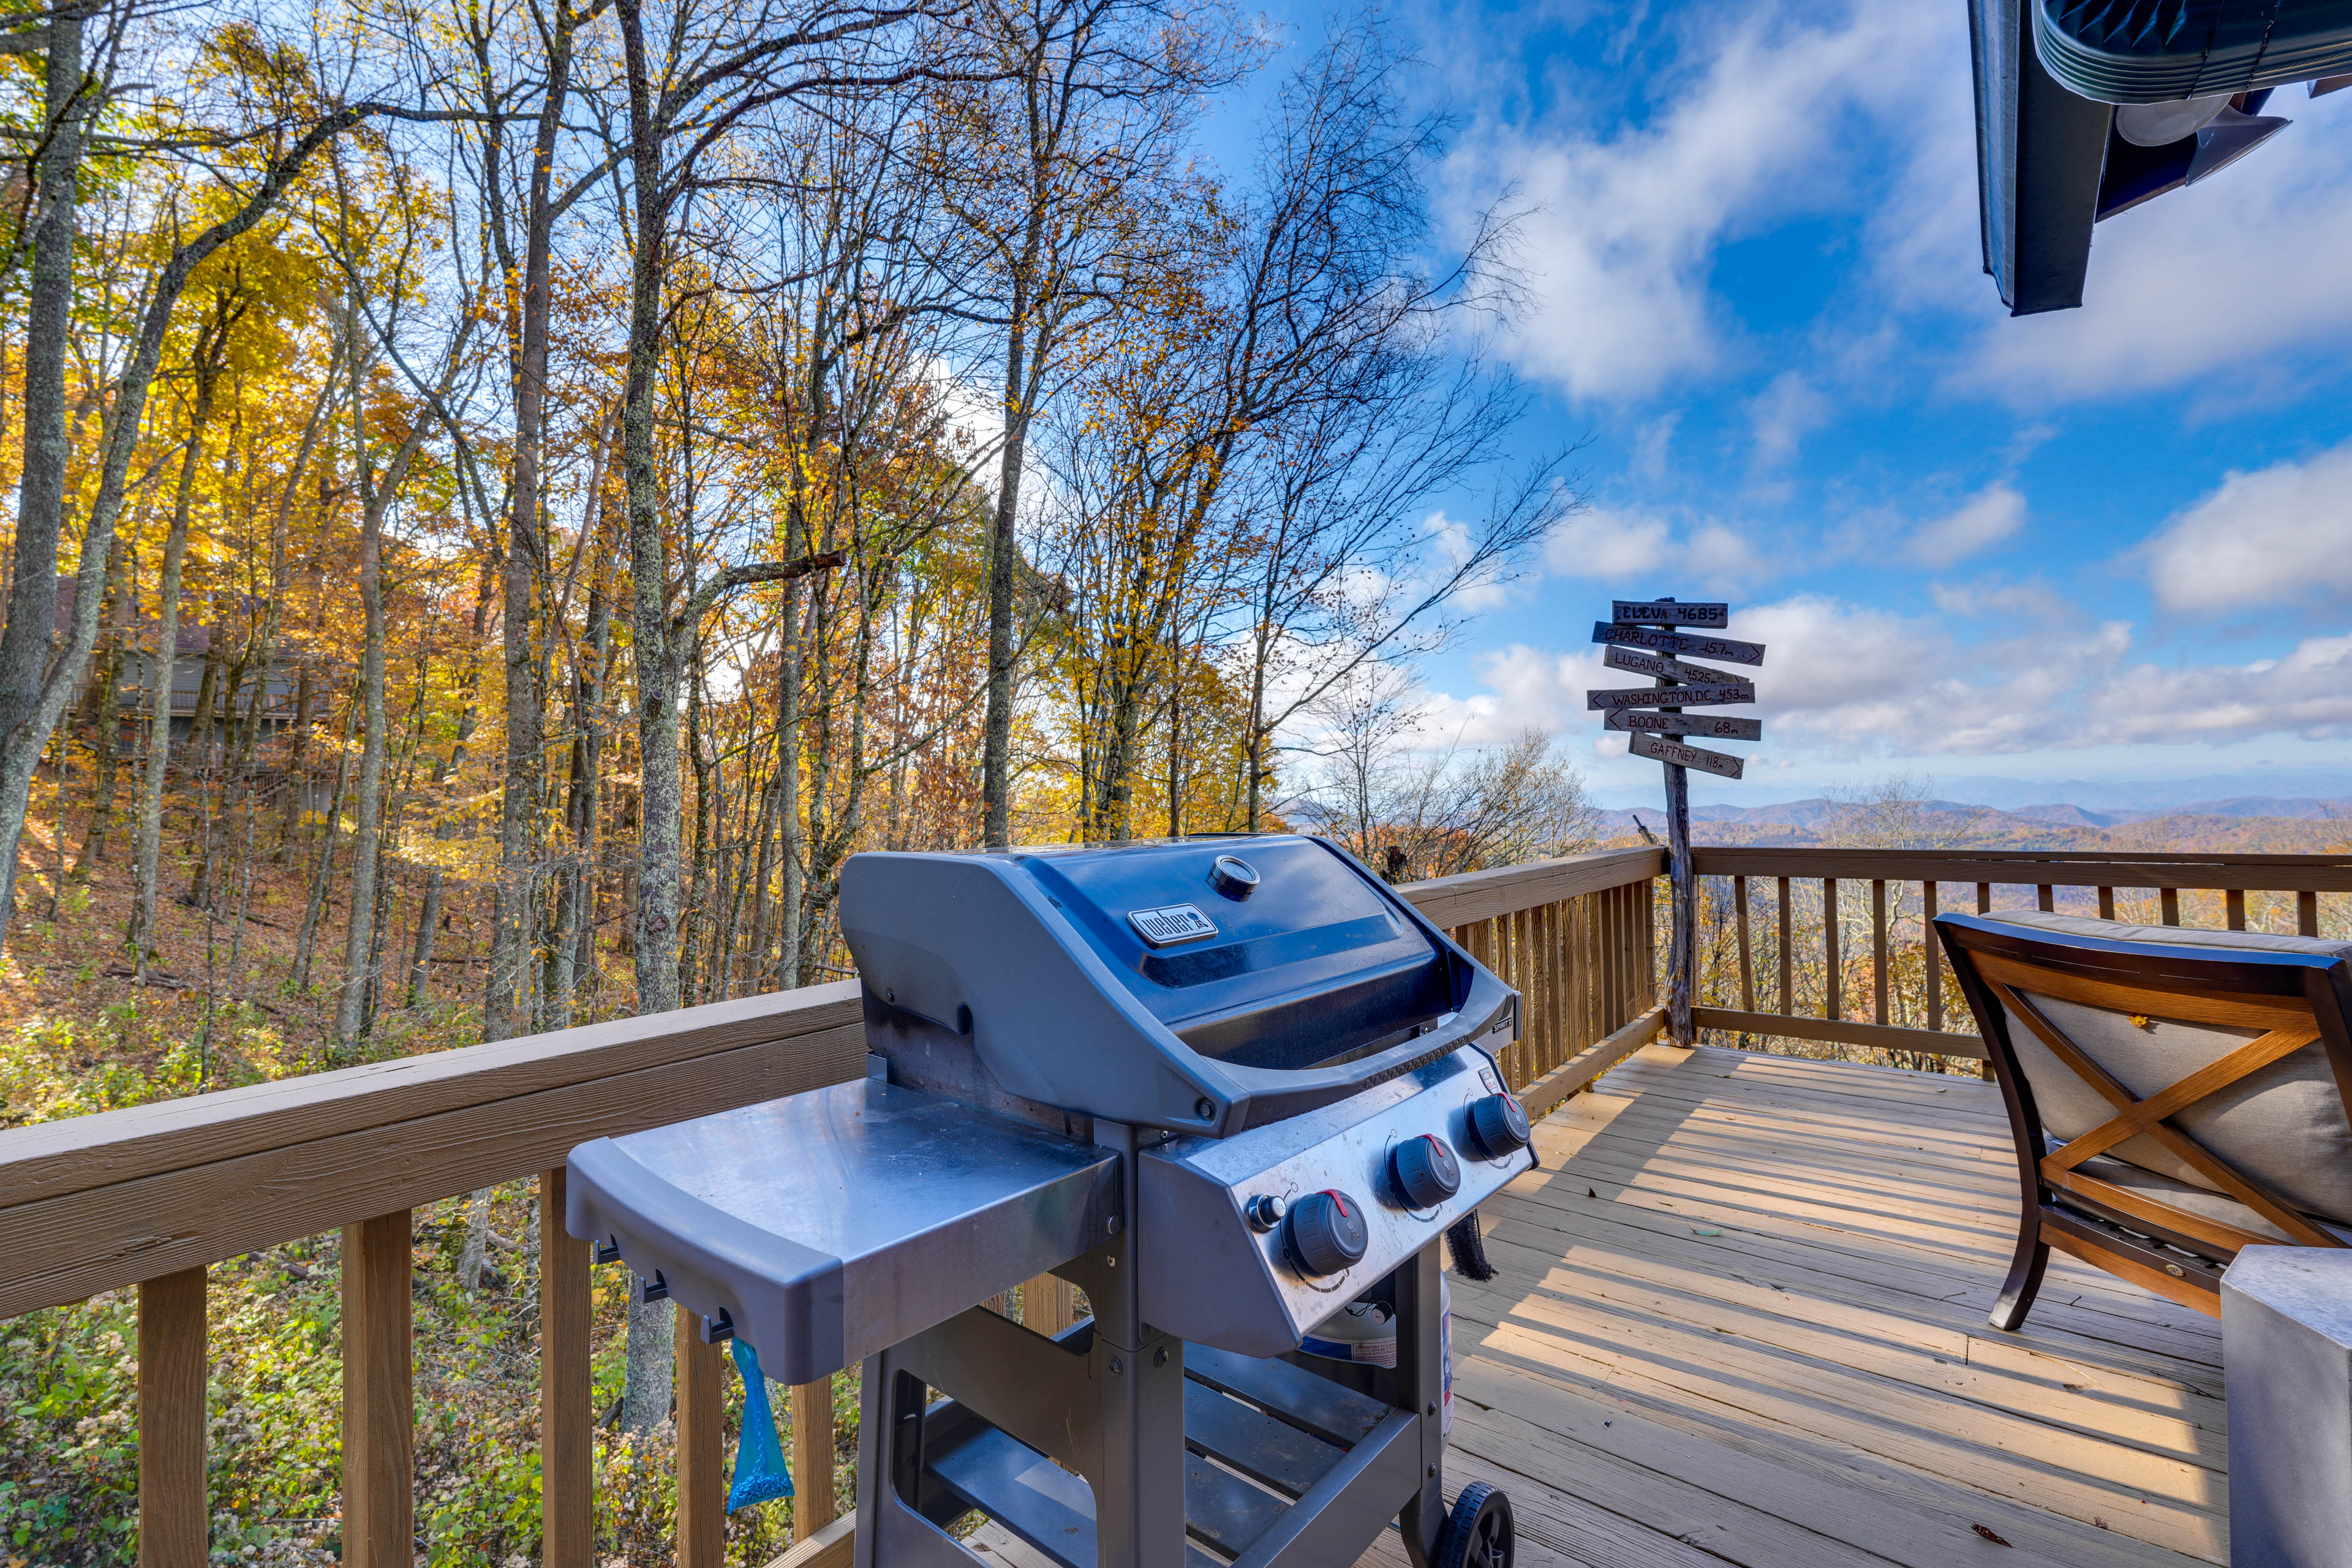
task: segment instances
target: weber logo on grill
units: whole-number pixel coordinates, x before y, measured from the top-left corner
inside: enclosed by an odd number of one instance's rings
[[[1130,911],[1127,918],[1148,944],[1160,947],[1216,934],[1218,928],[1191,903]]]

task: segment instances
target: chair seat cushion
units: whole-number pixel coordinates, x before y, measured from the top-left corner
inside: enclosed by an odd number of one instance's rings
[[[2224,1163],[2314,1216],[2352,1226],[2352,1128],[2324,1046],[2315,1042],[2179,1112],[2171,1123]],[[2257,1027],[2230,1027],[2150,1016],[2137,1023],[2127,1015],[2030,993],[2025,993],[2053,1026],[2137,1097],[2148,1097],[2263,1033]],[[2062,1143],[2089,1131],[2116,1113],[2107,1100],[2059,1060],[2022,1018],[2011,1012],[2007,1020],[2011,1041],[2046,1132]],[[2005,922],[2064,934],[2195,947],[2252,949],[2352,957],[2352,944],[2250,932],[2145,927],[2051,913],[2021,912],[1997,916]],[[2245,1214],[2207,1177],[2147,1134],[2116,1144],[2108,1153],[2156,1178],[2207,1193]],[[2276,1234],[2259,1221],[2243,1228]]]
[[[2173,1180],[2120,1160],[2096,1155],[2076,1167],[2082,1173],[2142,1197],[2291,1245],[2294,1238],[2252,1210],[2223,1194]],[[2315,1223],[2352,1245],[2352,1227],[2313,1215]],[[2063,1205],[2069,1195],[2062,1191],[2056,1194]]]
[[[1987,920],[2058,933],[2104,940],[2153,944],[2306,953],[2327,957],[2352,958],[2352,942],[2257,931],[2143,925],[2049,911],[2000,910],[1983,916]]]

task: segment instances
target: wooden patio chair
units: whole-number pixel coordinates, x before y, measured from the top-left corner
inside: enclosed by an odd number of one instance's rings
[[[2221,1273],[2245,1245],[2352,1247],[2352,944],[2260,933],[2138,926],[2062,914],[2020,912],[1995,917],[1940,916],[1936,927],[1985,1039],[2011,1123],[2021,1184],[2021,1218],[2013,1259],[1990,1321],[2005,1331],[2018,1328],[2033,1304],[2053,1247],[2180,1303],[2218,1317]]]

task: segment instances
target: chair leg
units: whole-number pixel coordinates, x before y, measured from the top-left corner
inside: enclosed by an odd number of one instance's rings
[[[2004,1331],[2014,1331],[2022,1324],[2042,1287],[2051,1248],[2041,1237],[2041,1217],[2037,1207],[2027,1207],[2021,1215],[2014,1257],[1999,1298],[1988,1318],[1992,1327]]]

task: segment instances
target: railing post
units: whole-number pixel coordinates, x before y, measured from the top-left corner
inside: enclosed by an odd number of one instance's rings
[[[1779,991],[1779,1011],[1782,1016],[1794,1016],[1793,991],[1792,917],[1790,903],[1791,886],[1790,877],[1776,878]]]
[[[2233,889],[2225,890],[2225,919],[2227,929],[2233,931],[2244,931],[2246,927],[2246,896],[2244,890]]]
[[[413,1223],[411,1210],[403,1210],[343,1226],[341,1279],[343,1394],[342,1531],[344,1568],[411,1568],[414,1560]]]
[[[1942,962],[1939,941],[1935,923],[1937,914],[1937,883],[1931,879],[1923,882],[1923,947],[1927,1027],[1932,1031],[1940,1031],[1942,1027]]]
[[[1837,913],[1837,879],[1825,878],[1822,880],[1825,951],[1823,1018],[1833,1020],[1843,1018],[1843,993],[1839,924]]]
[[[1738,954],[1743,1010],[1751,1013],[1756,1012],[1756,1005],[1751,943],[1748,879],[1744,874],[1733,878],[1735,910],[1738,931]]]
[[[725,1500],[719,1349],[701,1339],[699,1316],[681,1305],[675,1310],[677,1468],[676,1563],[678,1568],[722,1568],[724,1559]]]
[[[835,1434],[831,1378],[791,1390],[792,1467],[794,1488],[793,1538],[795,1543],[806,1542],[835,1519]],[[1031,1307],[1026,1289],[1023,1302],[1024,1317]]]
[[[541,1568],[591,1568],[593,1559],[592,1372],[590,1359],[592,1321],[590,1244],[571,1238],[564,1227],[567,1167],[558,1166],[542,1173],[539,1181],[541,1254],[540,1309],[542,1528]]]
[[[2317,894],[2313,891],[2297,892],[2297,912],[2298,932],[2301,936],[2316,938],[2319,933]]]
[[[208,1555],[206,1363],[206,1270],[199,1266],[141,1282],[138,1305],[139,1568],[204,1568]]]
[[[1888,970],[1889,955],[1886,882],[1882,878],[1872,882],[1873,907],[1874,1020],[1883,1026],[1890,1022]]]

